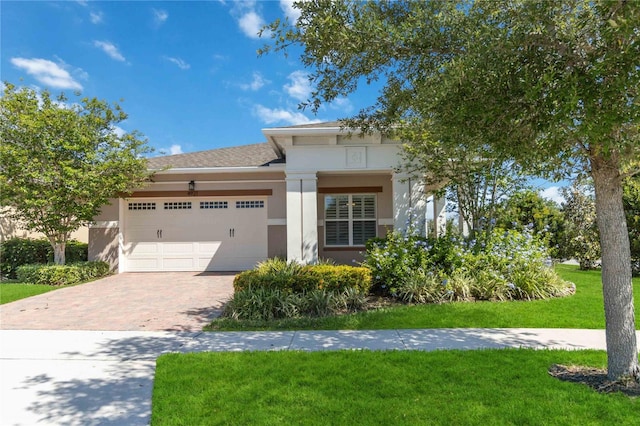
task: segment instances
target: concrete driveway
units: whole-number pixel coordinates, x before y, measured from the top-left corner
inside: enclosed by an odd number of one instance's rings
[[[160,273],[127,273],[115,275],[89,283],[57,290],[0,306],[0,329],[10,330],[108,330],[131,331],[199,331],[215,317],[220,314],[222,305],[233,293],[232,283],[235,273],[164,272]]]

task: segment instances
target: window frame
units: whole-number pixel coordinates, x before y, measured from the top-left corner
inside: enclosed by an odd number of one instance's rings
[[[377,237],[378,231],[377,206],[378,208],[377,194],[373,193],[338,193],[336,194],[325,194],[323,198],[324,234],[324,247],[329,249],[336,248],[360,248],[365,247],[366,241],[361,244],[354,244],[354,223],[359,222],[374,222],[375,234],[371,238]],[[329,244],[327,241],[327,222],[346,222],[348,227],[348,244]],[[347,203],[348,211],[347,218],[327,218],[327,198],[339,199],[341,197],[347,197]],[[374,218],[354,218],[354,197],[371,197],[373,200],[373,208]],[[339,207],[336,204],[336,209]]]

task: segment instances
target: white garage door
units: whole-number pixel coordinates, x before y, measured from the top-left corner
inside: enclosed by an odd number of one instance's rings
[[[123,250],[125,259],[125,270],[130,272],[163,271],[236,271],[249,269],[267,257],[267,213],[266,198],[228,198],[136,199],[128,200],[125,208],[124,239]]]

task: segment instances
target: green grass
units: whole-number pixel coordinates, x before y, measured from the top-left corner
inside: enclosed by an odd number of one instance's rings
[[[479,351],[393,352],[349,351],[335,352],[269,352],[170,354],[158,358],[152,401],[152,425],[203,425],[236,424],[269,425],[284,424],[319,425],[410,425],[419,424],[442,425],[600,425],[604,424],[636,425],[640,416],[640,398],[632,398],[619,394],[600,394],[585,385],[563,382],[546,373],[552,364],[585,365],[601,368],[606,364],[605,352],[586,351],[483,350]]]
[[[601,329],[605,327],[603,301],[601,287],[601,275],[599,271],[579,271],[576,266],[559,265],[555,268],[561,277],[576,284],[576,294],[568,297],[533,301],[457,303],[434,305],[402,306],[348,315],[322,318],[312,318],[292,319],[268,322],[235,321],[227,319],[214,320],[207,330],[273,330],[318,329],[332,330],[339,329],[383,329],[492,327],[507,328],[574,328]],[[636,316],[640,315],[640,278],[634,278],[634,289]]]
[[[47,285],[43,285],[20,283],[0,283],[0,304],[3,304],[29,297],[48,292],[61,287],[56,287]]]

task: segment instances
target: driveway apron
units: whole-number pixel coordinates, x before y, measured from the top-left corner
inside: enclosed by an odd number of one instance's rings
[[[93,282],[57,290],[0,306],[0,329],[9,330],[108,330],[131,331],[199,331],[215,317],[219,315],[223,304],[232,294],[234,273],[165,272],[161,273],[127,273],[110,276]]]

